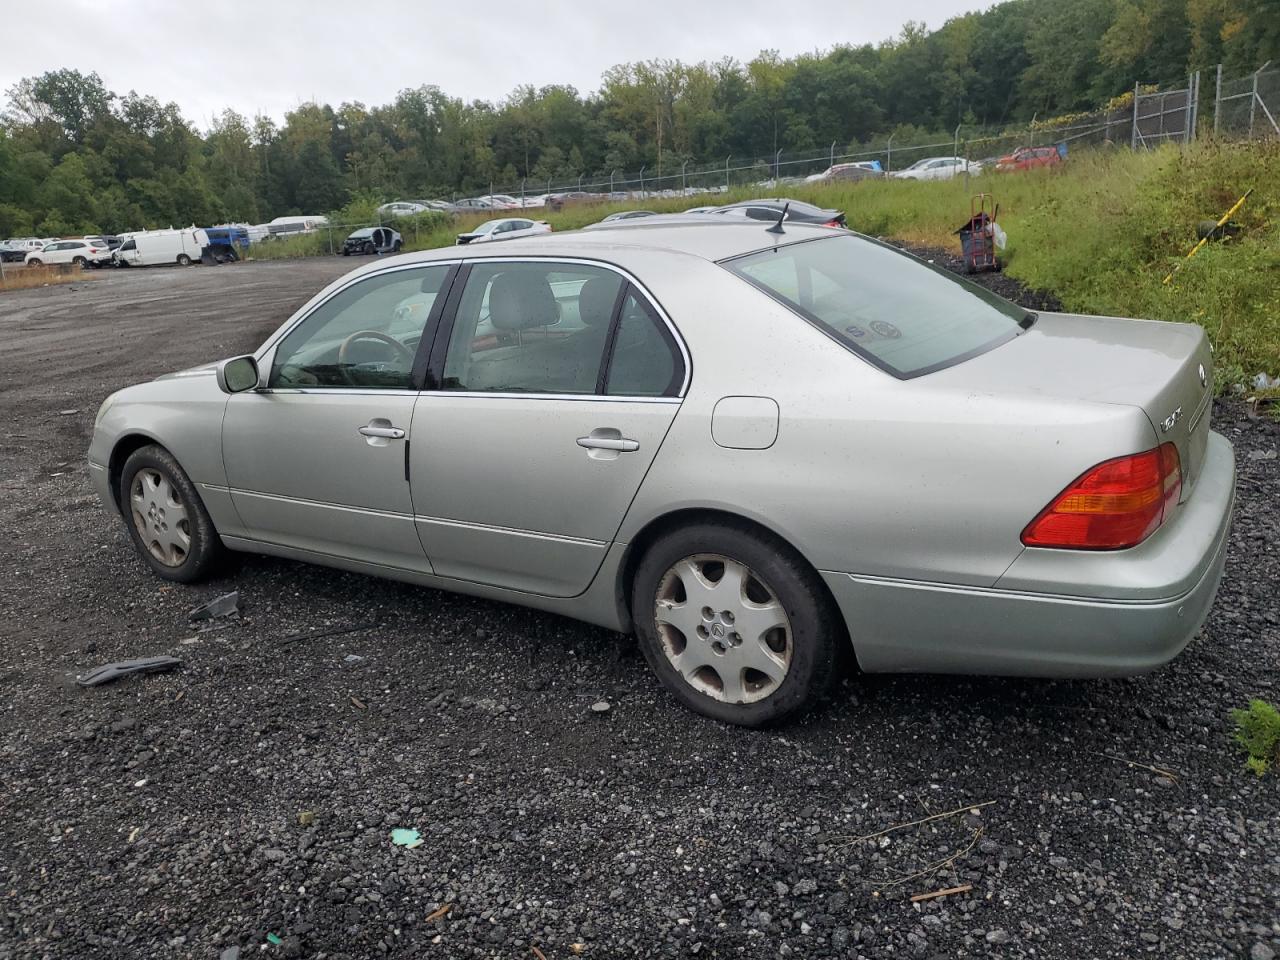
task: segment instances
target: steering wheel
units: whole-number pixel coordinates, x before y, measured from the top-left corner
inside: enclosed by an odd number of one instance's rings
[[[348,362],[348,356],[350,349],[355,342],[362,340],[375,340],[393,348],[398,357],[403,358],[410,368],[415,356],[401,342],[386,334],[371,330],[361,330],[353,333],[346,338],[339,347],[337,358],[338,366],[347,382],[353,386],[359,386],[352,377],[352,370]]]

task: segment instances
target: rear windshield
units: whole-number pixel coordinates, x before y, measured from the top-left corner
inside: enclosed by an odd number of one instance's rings
[[[849,349],[897,377],[909,378],[944,368],[984,352],[1016,336],[1034,318],[1031,314],[974,284],[887,245],[851,234],[771,248],[724,261],[723,265],[808,320]]]

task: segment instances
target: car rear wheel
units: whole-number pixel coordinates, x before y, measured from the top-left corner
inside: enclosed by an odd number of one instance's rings
[[[633,584],[632,610],[642,650],[664,685],[687,707],[719,720],[752,727],[775,723],[816,703],[826,692],[835,674],[835,654],[842,632],[820,580],[804,560],[780,540],[732,523],[713,521],[678,529],[657,539],[641,560]]]
[[[121,475],[118,496],[135,547],[154,572],[164,579],[187,583],[197,581],[206,575],[221,556],[224,548],[192,482],[169,452],[159,445],[147,445],[133,452],[125,462]]]
[[[42,266],[42,261],[37,258],[30,258],[26,260],[27,265],[33,267],[37,267]]]
[[[191,265],[192,259],[184,253],[178,255],[176,259],[177,265],[185,267]]]
[[[398,253],[402,250],[402,241],[396,240],[393,246],[393,252]]]
[[[72,258],[72,264],[81,268],[82,269],[88,265],[85,257],[81,256],[77,256]]]

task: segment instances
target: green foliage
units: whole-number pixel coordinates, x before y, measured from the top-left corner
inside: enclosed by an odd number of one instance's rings
[[[1260,777],[1268,771],[1272,765],[1280,761],[1280,713],[1274,705],[1260,699],[1253,699],[1247,709],[1234,709],[1231,714],[1235,727],[1234,740],[1247,754],[1246,767]]]
[[[174,106],[139,94],[116,95],[97,74],[64,69],[21,80],[7,92],[8,107],[0,117],[0,226],[15,230],[47,223],[78,229],[118,230],[229,220],[256,222],[287,214],[320,214],[343,207],[356,198],[417,198],[486,193],[527,181],[530,193],[585,178],[605,182],[612,170],[672,175],[688,160],[771,158],[777,150],[820,156],[836,146],[879,150],[892,131],[896,152],[938,138],[936,131],[992,126],[1089,109],[1130,89],[1135,79],[1165,83],[1222,60],[1233,77],[1250,72],[1268,58],[1280,62],[1280,0],[1008,0],[991,8],[954,17],[935,30],[908,22],[899,36],[875,46],[834,43],[830,50],[786,59],[767,49],[745,64],[731,59],[691,64],[659,59],[607,70],[599,91],[584,95],[568,86],[520,87],[500,103],[467,103],[430,85],[404,90],[388,105],[302,103],[281,124],[225,111],[202,136]],[[83,167],[61,167],[68,157],[79,157]],[[58,183],[41,189],[56,170]]]

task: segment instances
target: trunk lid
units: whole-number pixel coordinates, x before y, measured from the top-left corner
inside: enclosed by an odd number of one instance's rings
[[[1030,329],[1002,346],[924,378],[940,385],[952,381],[973,390],[1140,406],[1151,422],[1158,443],[1173,442],[1179,451],[1183,481],[1183,501],[1194,486],[1206,453],[1213,391],[1212,354],[1203,329],[1195,325],[1066,314],[1042,313]],[[1139,451],[1116,451],[1117,456]]]

